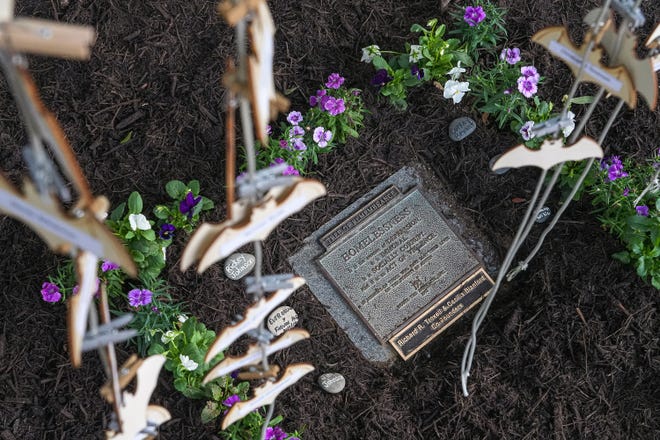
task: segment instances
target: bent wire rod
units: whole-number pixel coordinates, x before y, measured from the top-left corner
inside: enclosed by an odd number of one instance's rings
[[[508,271],[516,254],[532,228],[535,219],[547,200],[552,189],[556,183],[559,173],[555,173],[552,177],[540,199],[539,195],[548,171],[543,169],[539,178],[533,195],[523,219],[513,240],[508,250],[497,277],[496,282],[486,299],[477,312],[473,320],[470,338],[466,345],[461,364],[461,383],[464,396],[468,396],[467,383],[474,357],[477,340],[476,335],[492,303],[505,275]],[[589,55],[595,46],[597,38],[591,38],[584,53],[577,73],[561,113],[563,119],[567,114],[570,103],[577,91],[578,86],[583,76]],[[608,11],[611,0],[605,0],[601,13],[589,32],[595,37],[598,33],[603,24],[603,19]]]

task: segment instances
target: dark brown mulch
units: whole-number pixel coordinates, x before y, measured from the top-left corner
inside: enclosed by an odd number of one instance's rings
[[[290,301],[313,338],[276,356],[283,365],[295,361],[311,361],[319,372],[340,371],[347,379],[347,390],[335,396],[322,393],[311,375],[279,397],[276,411],[284,415],[287,430],[305,427],[305,439],[395,438],[400,439],[659,439],[658,292],[638,279],[631,269],[609,258],[620,245],[599,227],[588,200],[573,204],[527,272],[503,287],[480,334],[468,399],[461,396],[459,381],[460,361],[469,330],[467,321],[456,326],[409,360],[387,368],[367,363],[306,287],[298,291]],[[217,221],[224,216],[223,91],[219,84],[225,57],[233,53],[233,32],[214,13],[214,1],[25,0],[17,2],[18,14],[94,25],[99,33],[92,60],[83,63],[31,57],[30,65],[45,102],[58,116],[96,193],[106,194],[115,205],[137,189],[151,205],[164,199],[165,181],[199,179],[204,193],[219,204],[210,219]],[[488,122],[462,143],[452,143],[446,136],[448,122],[471,111],[468,104],[453,106],[431,85],[412,92],[408,111],[398,112],[378,99],[368,84],[373,68],[359,62],[360,48],[377,42],[382,48],[400,49],[411,37],[409,25],[442,16],[437,1],[270,1],[278,31],[275,66],[277,89],[289,91],[294,108],[305,108],[306,98],[330,72],[341,72],[352,86],[364,88],[370,114],[360,138],[321,159],[315,175],[328,187],[328,195],[279,227],[266,242],[266,272],[290,272],[286,257],[300,248],[303,238],[405,164],[420,161],[431,164],[503,256],[527,205],[511,203],[513,198],[529,198],[537,175],[532,169],[496,176],[487,171],[488,160],[515,140]],[[0,226],[4,256],[0,263],[1,300],[0,315],[0,439],[101,439],[109,410],[96,391],[105,378],[94,354],[85,355],[83,369],[72,370],[65,351],[65,306],[44,304],[37,293],[47,274],[53,272],[58,262],[33,232],[13,220],[2,219]],[[506,0],[511,45],[522,45],[525,59],[533,61],[548,80],[542,92],[557,103],[570,84],[569,70],[529,42],[529,35],[547,25],[570,24],[579,37],[580,17],[598,2],[535,2]],[[183,241],[173,251],[169,278],[174,294],[212,328],[219,329],[245,305],[242,285],[226,280],[217,266],[200,276],[175,269]],[[217,439],[217,425],[202,426],[198,416],[203,403],[186,400],[172,388],[170,374],[162,373],[154,400],[170,409],[174,419],[162,428],[162,439]],[[642,104],[635,111],[626,110],[605,142],[614,152],[645,158],[657,146],[659,117]],[[18,147],[26,141],[5,84],[0,82],[2,169],[14,180],[24,171]],[[586,131],[596,137],[614,103],[610,100],[598,110]],[[659,4],[645,4],[648,21],[641,34],[646,35],[660,14]],[[591,86],[580,86],[581,95],[594,92]],[[131,131],[132,142],[119,143]],[[558,195],[550,204],[556,210]]]

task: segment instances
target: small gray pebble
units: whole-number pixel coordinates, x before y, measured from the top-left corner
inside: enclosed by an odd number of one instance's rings
[[[472,119],[468,117],[461,117],[452,121],[449,126],[449,136],[451,140],[455,141],[459,141],[465,138],[475,131],[476,127],[476,122]]]
[[[298,322],[298,316],[295,310],[288,306],[282,306],[273,310],[273,311],[269,316],[267,320],[267,328],[273,335],[278,336],[295,326]]]
[[[345,378],[341,374],[337,373],[326,373],[319,376],[318,383],[323,390],[329,393],[337,393],[341,392],[344,388],[346,383]]]
[[[494,156],[489,162],[489,169],[494,173],[500,175],[504,174],[510,170],[510,168],[500,168],[497,170],[493,170],[493,166],[496,161],[501,157],[501,154]]]
[[[536,223],[543,223],[547,221],[550,218],[552,213],[549,207],[543,207],[539,212],[536,218]]]
[[[224,263],[224,273],[229,279],[238,280],[251,272],[255,265],[255,258],[253,255],[245,253],[236,253],[229,256]]]

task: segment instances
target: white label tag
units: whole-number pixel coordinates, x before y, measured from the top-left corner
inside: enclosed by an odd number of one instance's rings
[[[583,70],[601,85],[611,91],[620,92],[623,86],[623,82],[607,72],[599,66],[593,64],[587,61]],[[582,63],[582,56],[574,51],[574,50],[561,44],[555,40],[550,42],[548,49],[551,53],[562,60],[578,68],[579,68]]]
[[[0,207],[9,215],[16,218],[30,226],[34,229],[43,229],[59,237],[77,248],[88,251],[94,255],[100,256],[103,255],[103,247],[100,241],[86,233],[79,230],[43,211],[11,193],[4,190],[0,189]]]

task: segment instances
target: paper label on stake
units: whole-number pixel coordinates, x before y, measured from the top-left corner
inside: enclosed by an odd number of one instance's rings
[[[587,61],[584,68],[584,71],[598,81],[600,84],[609,89],[616,92],[620,92],[623,86],[623,82],[618,79],[601,68]],[[563,45],[554,39],[550,43],[548,48],[551,53],[562,60],[579,68],[583,61],[582,56],[570,48]]]
[[[100,241],[86,233],[79,230],[43,211],[11,193],[4,190],[0,189],[0,207],[8,214],[37,229],[43,229],[50,233],[59,237],[65,241],[70,243],[77,248],[86,250],[94,255],[103,255],[103,247]]]

